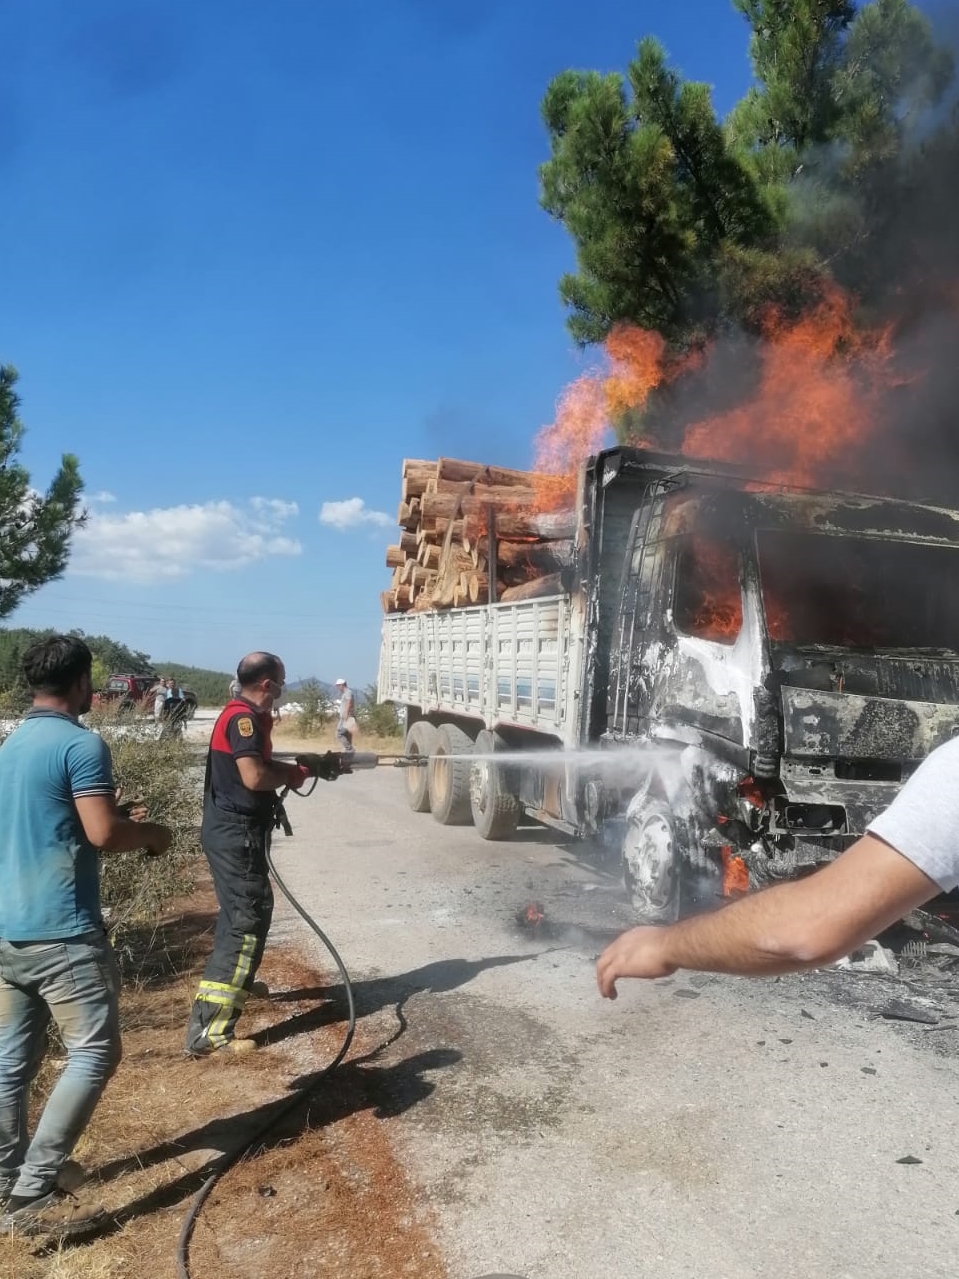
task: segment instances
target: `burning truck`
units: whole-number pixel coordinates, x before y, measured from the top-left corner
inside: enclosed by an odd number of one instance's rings
[[[524,814],[619,852],[629,895],[640,921],[668,922],[704,902],[796,875],[831,859],[856,839],[930,750],[959,730],[959,512],[902,501],[750,481],[724,466],[619,446],[594,454],[580,470],[568,541],[547,549],[534,520],[524,526],[529,561],[561,568],[504,590],[499,582],[498,527],[516,538],[516,511],[483,499],[473,478],[439,520],[443,558],[459,536],[461,554],[485,550],[481,588],[447,599],[386,595],[378,696],[407,708],[407,753],[429,763],[404,773],[409,804],[444,823],[473,823],[485,839],[509,839]]]

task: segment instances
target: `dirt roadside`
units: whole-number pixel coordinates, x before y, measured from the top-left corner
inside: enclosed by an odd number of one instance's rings
[[[0,1279],[111,1279],[140,1274],[176,1276],[176,1244],[188,1203],[221,1154],[245,1142],[295,1090],[316,1082],[307,1100],[260,1140],[256,1156],[243,1159],[220,1180],[200,1215],[190,1248],[190,1274],[208,1279],[284,1279],[288,1276],[416,1276],[438,1279],[447,1274],[432,1241],[430,1217],[417,1207],[414,1192],[393,1154],[384,1122],[395,1103],[389,1073],[376,1066],[377,1042],[365,1042],[361,1025],[347,1065],[325,1082],[316,1078],[343,1041],[345,1007],[335,977],[308,967],[289,944],[269,946],[259,975],[270,986],[270,998],[251,1000],[241,1026],[261,1046],[254,1055],[193,1061],[182,1058],[182,1038],[192,993],[211,944],[216,902],[206,882],[163,921],[138,983],[123,994],[124,1058],[75,1154],[92,1179],[77,1191],[76,1216],[104,1211],[91,1238],[62,1242],[0,1238]],[[278,903],[278,923],[288,908]]]

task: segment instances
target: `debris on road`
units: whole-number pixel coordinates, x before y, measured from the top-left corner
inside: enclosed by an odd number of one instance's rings
[[[832,967],[863,972],[871,972],[898,975],[899,971],[898,961],[893,953],[882,946],[878,941],[873,939],[865,943],[857,950],[837,961]]]
[[[894,999],[889,1001],[876,1011],[877,1016],[886,1019],[913,1022],[930,1025],[937,1025],[940,1020],[939,1015],[931,1009],[921,1007],[920,1005]]]

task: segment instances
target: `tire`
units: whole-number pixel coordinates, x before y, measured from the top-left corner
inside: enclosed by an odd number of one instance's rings
[[[434,819],[442,825],[466,825],[471,823],[470,790],[471,763],[469,759],[453,759],[448,757],[469,755],[473,750],[473,743],[467,734],[454,725],[446,724],[439,727],[428,771],[430,806]]]
[[[680,915],[683,862],[670,809],[658,800],[646,798],[635,810],[631,807],[627,815],[627,826],[623,844],[623,866],[626,889],[638,922],[646,924],[674,923]]]
[[[429,767],[413,766],[403,770],[404,778],[404,789],[409,807],[415,812],[430,812]],[[425,721],[417,721],[407,732],[404,748],[405,755],[429,758],[434,752],[437,733],[435,726]]]
[[[473,823],[482,838],[493,841],[510,839],[515,832],[523,809],[519,800],[510,788],[509,770],[492,759],[485,759],[472,763],[470,778],[470,800]],[[483,729],[477,737],[474,750],[477,755],[490,756],[505,749],[505,744],[495,732]]]

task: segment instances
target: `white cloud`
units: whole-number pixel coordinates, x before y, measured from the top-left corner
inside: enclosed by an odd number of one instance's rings
[[[394,523],[394,519],[386,513],[367,508],[364,500],[357,496],[340,501],[324,502],[319,513],[319,522],[342,531],[366,525],[386,527]]]
[[[297,504],[276,499],[254,498],[242,506],[223,500],[114,515],[91,511],[87,523],[74,536],[69,574],[144,582],[182,578],[198,568],[217,571],[235,570],[273,556],[297,556],[303,551],[299,541],[285,535],[283,525],[298,512]]]
[[[93,503],[106,504],[117,502],[116,496],[110,492],[105,490],[101,490],[89,496],[89,501]]]
[[[299,508],[297,502],[289,502],[279,499],[272,499],[256,496],[250,500],[251,507],[257,512],[281,521],[299,515]]]

